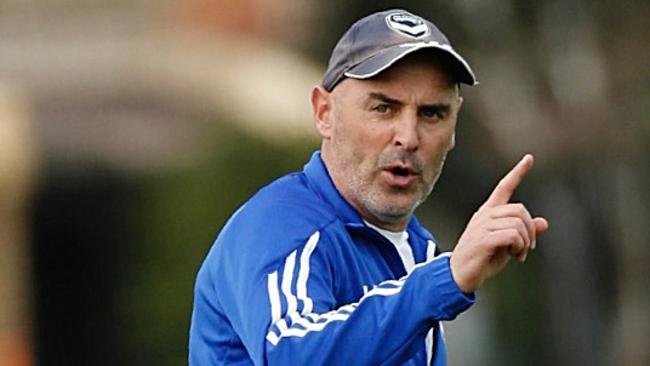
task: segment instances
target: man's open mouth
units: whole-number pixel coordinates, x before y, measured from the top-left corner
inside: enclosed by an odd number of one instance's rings
[[[407,165],[400,164],[396,164],[384,168],[383,170],[387,173],[386,178],[389,185],[401,188],[405,188],[411,185],[415,180],[418,173],[411,167]]]
[[[397,176],[405,177],[411,175],[412,173],[410,169],[405,167],[393,167],[388,170],[391,172],[391,173]]]

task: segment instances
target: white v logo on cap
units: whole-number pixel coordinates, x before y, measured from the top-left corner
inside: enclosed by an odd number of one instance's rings
[[[387,24],[390,29],[402,35],[417,39],[428,36],[430,34],[430,30],[427,26],[423,19],[407,12],[395,12],[387,15],[385,19]]]

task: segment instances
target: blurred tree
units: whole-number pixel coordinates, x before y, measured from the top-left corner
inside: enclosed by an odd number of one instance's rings
[[[127,253],[128,260],[123,270],[121,318],[125,320],[120,340],[133,365],[149,364],[164,365],[177,365],[186,362],[187,340],[193,295],[193,284],[198,268],[221,227],[238,206],[265,184],[285,173],[302,169],[315,145],[315,141],[287,140],[281,143],[272,142],[239,129],[228,123],[218,123],[216,127],[205,132],[213,149],[190,167],[182,170],[164,171],[145,177],[138,185],[138,200],[129,212],[130,221],[138,224],[131,227],[135,244]]]

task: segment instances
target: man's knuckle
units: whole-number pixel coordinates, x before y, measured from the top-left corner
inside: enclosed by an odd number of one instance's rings
[[[525,215],[523,214],[527,213],[527,210],[524,204],[520,202],[518,202],[514,204],[514,206],[517,211],[520,215]]]
[[[514,242],[518,241],[521,237],[521,236],[518,230],[514,229],[509,229],[508,232],[508,239]]]

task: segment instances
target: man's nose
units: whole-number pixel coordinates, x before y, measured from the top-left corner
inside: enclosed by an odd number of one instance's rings
[[[394,128],[394,144],[399,147],[407,151],[416,151],[419,145],[418,122],[417,113],[405,113],[395,121]]]

